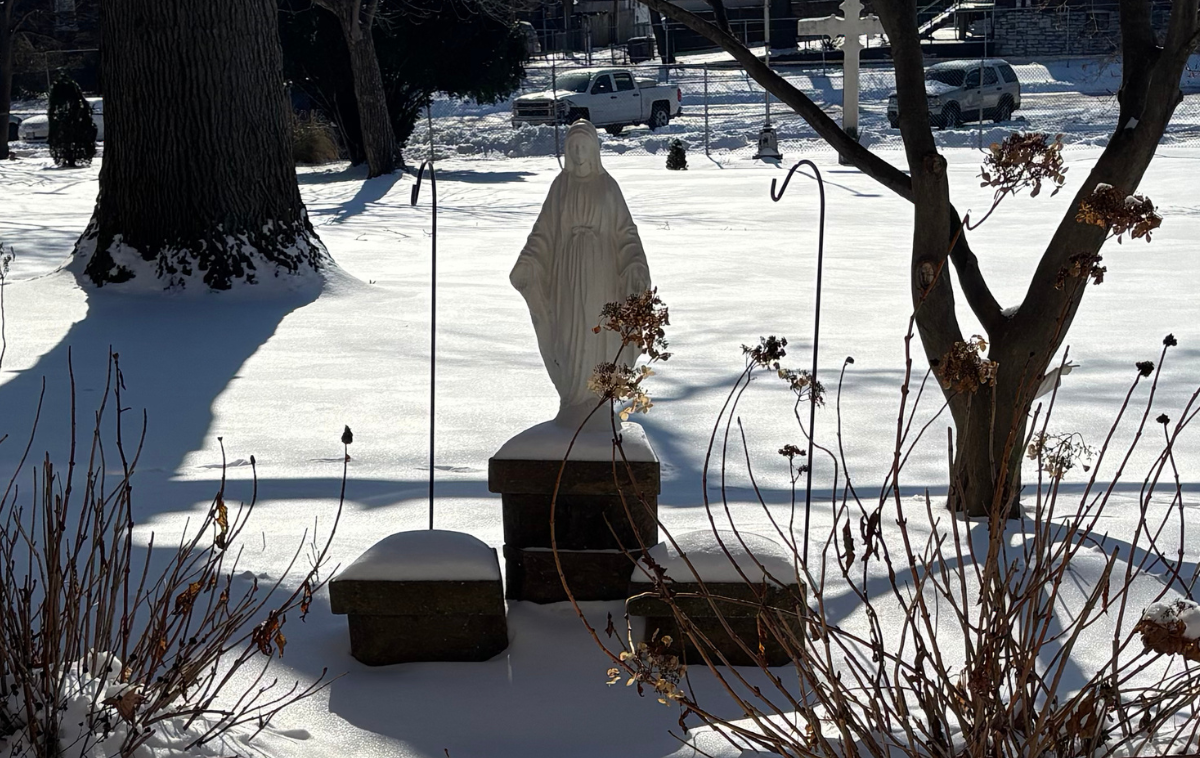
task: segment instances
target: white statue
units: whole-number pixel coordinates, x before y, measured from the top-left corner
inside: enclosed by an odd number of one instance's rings
[[[607,329],[595,334],[603,305],[649,289],[651,284],[644,251],[635,225],[617,183],[601,166],[597,131],[591,123],[581,119],[568,128],[565,144],[565,167],[553,183],[535,225],[511,273],[510,281],[527,301],[542,358],[560,397],[560,410],[554,421],[561,426],[576,428],[596,406],[600,399],[588,389],[588,381],[598,364],[612,362],[634,364],[636,347],[621,349],[620,337]],[[587,426],[609,428],[608,413],[601,409]]]

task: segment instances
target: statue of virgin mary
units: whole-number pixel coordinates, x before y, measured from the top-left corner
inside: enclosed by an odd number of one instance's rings
[[[602,306],[650,288],[651,284],[644,251],[635,225],[617,183],[601,166],[598,135],[592,123],[581,119],[568,128],[565,144],[565,167],[553,182],[531,233],[511,273],[510,281],[527,301],[542,358],[561,399],[555,422],[561,426],[578,427],[600,400],[587,387],[596,365],[609,362],[633,364],[637,357],[636,348],[622,348],[619,335],[608,330],[592,331],[599,324]],[[608,426],[608,414],[602,411],[593,415],[588,427]]]

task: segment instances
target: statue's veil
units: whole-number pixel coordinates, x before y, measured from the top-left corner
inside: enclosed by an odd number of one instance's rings
[[[569,127],[565,141],[566,167],[572,174],[576,174],[576,161],[570,148],[573,141],[582,141],[587,148],[583,159],[589,165],[592,175],[597,175],[605,172],[600,160],[599,141],[597,130],[592,123],[586,120],[579,120]]]

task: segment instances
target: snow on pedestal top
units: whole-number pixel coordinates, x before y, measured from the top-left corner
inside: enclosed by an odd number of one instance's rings
[[[382,539],[336,576],[333,581],[349,580],[370,581],[498,581],[500,577],[499,567],[492,548],[478,538],[466,533],[442,530],[421,530],[396,533]]]
[[[792,552],[774,540],[754,533],[726,531],[697,530],[677,535],[675,539],[679,549],[668,542],[660,543],[649,550],[652,559],[666,570],[667,576],[677,582],[695,582],[697,574],[704,582],[720,582],[739,583],[744,581],[729,558],[732,556],[747,578],[754,582],[762,581],[764,576],[759,564],[774,578],[787,584],[795,583],[795,572]],[[649,579],[642,570],[634,568],[633,582],[650,583]],[[685,554],[695,571],[695,575],[684,561],[680,553]],[[718,534],[725,547],[724,551],[714,535]]]
[[[548,421],[526,429],[504,443],[493,457],[502,460],[539,460],[562,461],[576,431]],[[610,461],[614,460],[613,439],[611,429],[581,431],[571,448],[570,461]],[[653,462],[658,460],[641,425],[631,422],[622,422],[620,426],[624,454],[629,461]],[[620,455],[616,453],[616,459],[620,461]]]

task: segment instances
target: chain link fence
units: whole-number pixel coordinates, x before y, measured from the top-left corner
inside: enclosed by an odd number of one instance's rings
[[[601,133],[602,150],[611,154],[664,155],[673,139],[681,139],[689,153],[749,158],[756,151],[759,132],[769,116],[784,155],[831,150],[799,116],[771,97],[744,72],[726,62],[698,57],[668,67],[649,62],[631,66],[636,77],[679,88],[682,111],[666,126],[652,131],[646,125],[627,126],[617,135]],[[1011,119],[999,124],[987,119],[935,131],[937,140],[944,147],[986,147],[1015,129],[1064,135],[1066,143],[1105,145],[1117,118],[1120,60],[1109,54],[1082,57],[1040,58],[1037,63],[1010,59],[1021,86],[1021,105]],[[411,137],[409,150],[423,152],[430,143],[436,156],[517,157],[560,154],[563,127],[512,124],[512,99],[487,106],[450,98],[437,98]],[[861,142],[875,148],[902,148],[899,133],[887,120],[887,98],[894,90],[894,75],[890,63],[864,61],[861,67],[859,117]],[[842,72],[840,59],[823,63],[773,64],[774,70],[809,96],[831,117],[841,123]],[[1181,84],[1185,95],[1162,142],[1169,144],[1200,144],[1200,56],[1194,56]],[[518,95],[549,91],[559,76],[591,66],[626,65],[615,50],[604,50],[571,59],[544,59],[531,67]]]

